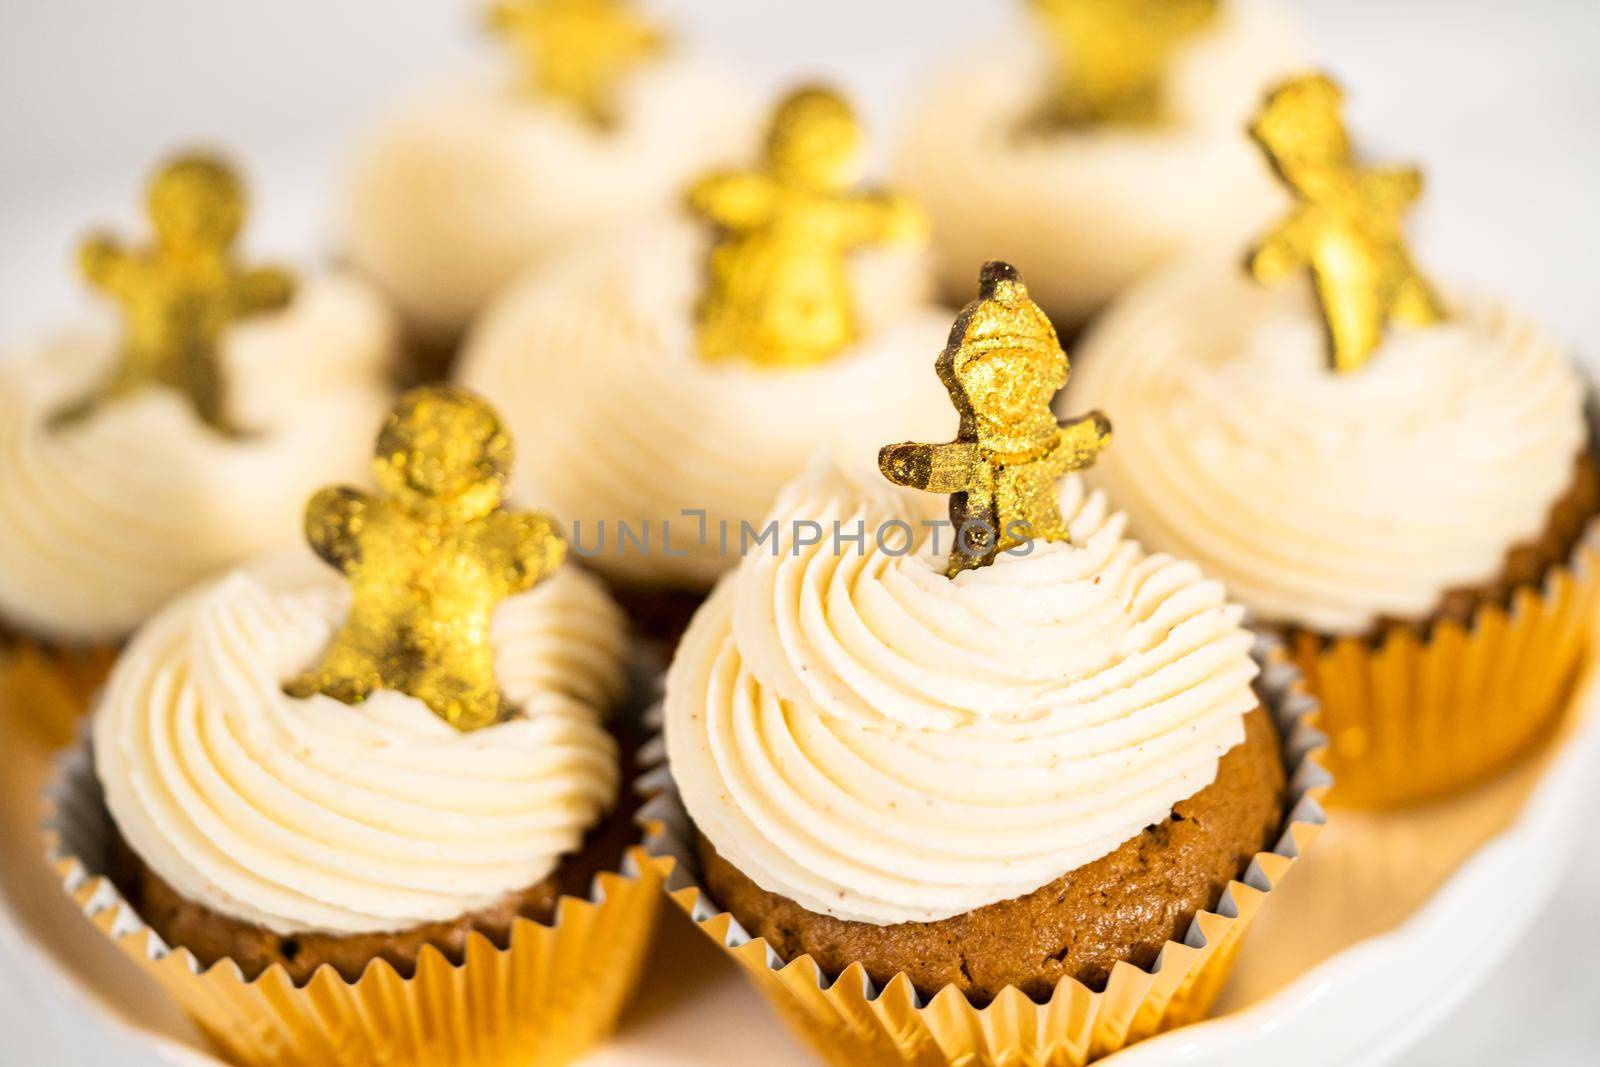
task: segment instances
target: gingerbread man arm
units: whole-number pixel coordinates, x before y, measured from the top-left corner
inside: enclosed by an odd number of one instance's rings
[[[973,489],[972,474],[975,465],[982,462],[982,451],[977,443],[956,441],[942,444],[903,443],[884,446],[879,452],[879,469],[885,477],[896,484],[940,494],[963,492]]]
[[[1049,460],[1054,476],[1058,477],[1068,472],[1092,466],[1098,453],[1110,444],[1112,429],[1109,421],[1104,414],[1096,410],[1061,427],[1057,445]]]
[[[79,248],[78,258],[82,276],[94,287],[110,294],[119,294],[124,287],[129,265],[129,254],[117,239],[105,232],[91,234]]]
[[[483,529],[481,547],[487,562],[509,595],[527,591],[559,568],[566,556],[567,543],[555,520],[538,512],[497,512],[487,518]]]
[[[925,215],[915,201],[908,197],[892,193],[876,193],[862,196],[851,205],[849,230],[852,241],[859,243],[900,243],[924,240],[927,235],[928,227]]]
[[[1277,227],[1250,250],[1246,264],[1247,270],[1259,281],[1269,283],[1284,279],[1309,261],[1313,239],[1313,225],[1307,208],[1301,208]]]
[[[287,271],[278,268],[266,267],[243,272],[236,278],[233,291],[234,313],[241,316],[280,309],[286,306],[294,296],[294,283],[292,275]]]
[[[358,490],[346,487],[330,487],[321,490],[312,497],[306,508],[305,531],[309,543],[320,558],[348,574],[361,562],[360,536],[375,503],[368,495]]]
[[[1422,195],[1424,181],[1421,171],[1413,167],[1367,171],[1362,178],[1363,191],[1373,202],[1396,208],[1404,208]]]
[[[731,230],[747,230],[763,224],[771,218],[774,210],[774,188],[770,179],[760,173],[724,172],[703,178],[690,188],[688,198],[691,208],[719,227]]]

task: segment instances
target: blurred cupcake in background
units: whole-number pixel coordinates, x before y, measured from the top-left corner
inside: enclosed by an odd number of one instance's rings
[[[618,767],[627,727],[609,725],[625,690],[626,624],[597,579],[562,564],[566,543],[550,518],[501,507],[512,444],[493,410],[470,393],[436,385],[402,397],[378,439],[375,494],[342,487],[320,491],[306,509],[307,536],[326,567],[304,552],[266,556],[191,592],[151,618],[120,656],[95,715],[92,751],[69,763],[53,794],[56,864],[87,914],[177,999],[234,1063],[282,1065],[322,1062],[331,1047],[345,1064],[562,1063],[607,1031],[631,984],[661,894],[651,872],[629,879],[613,874],[632,835]]]
[[[1288,82],[1269,96],[1251,130],[1296,203],[1249,254],[1248,271],[1213,258],[1188,262],[1140,285],[1110,311],[1085,342],[1083,367],[1066,396],[1069,405],[1101,404],[1127,414],[1117,449],[1090,474],[1126,507],[1134,534],[1153,548],[1194,558],[1265,626],[1281,629],[1320,696],[1342,802],[1381,807],[1425,799],[1483,778],[1527,749],[1553,725],[1587,646],[1597,589],[1592,528],[1600,499],[1583,379],[1560,343],[1499,297],[1433,288],[1405,248],[1402,219],[1423,186],[1417,170],[1359,165],[1342,125],[1339,87],[1321,75]]]
[[[805,87],[778,106],[760,158],[750,169],[712,172],[688,187],[689,217],[664,216],[526,276],[494,303],[464,346],[460,380],[499,403],[517,432],[539,443],[520,466],[514,494],[573,519],[578,553],[613,582],[645,631],[669,636],[753,538],[779,489],[822,443],[870,460],[883,427],[908,434],[948,431],[951,416],[938,384],[916,374],[945,333],[948,314],[930,303],[922,213],[902,195],[855,188],[863,139],[849,104],[827,89]]]
[[[442,374],[461,332],[494,291],[528,267],[598,230],[662,211],[676,201],[684,181],[710,164],[735,160],[748,142],[758,117],[736,82],[686,57],[665,32],[630,0],[498,0],[481,6],[490,29],[501,41],[504,63],[493,70],[429,87],[388,117],[360,146],[346,192],[345,248],[353,264],[377,282],[399,307],[416,344],[420,375]]]
[[[1074,332],[1115,294],[1138,277],[1183,252],[1247,238],[1280,203],[1240,131],[1265,86],[1295,69],[1296,45],[1276,0],[1026,0],[1031,24],[997,40],[978,39],[936,81],[912,113],[898,146],[896,177],[928,210],[941,281],[947,293],[966,292],[972,263],[1002,255],[1027,275],[1035,298],[1064,330]]]
[[[641,814],[652,828],[649,847],[680,861],[672,893],[832,1063],[1076,1064],[1206,1013],[1252,916],[1320,822],[1305,698],[1288,696],[1281,662],[1263,673],[1223,587],[1191,563],[1145,551],[1125,534],[1126,518],[1076,473],[1105,453],[1111,430],[1099,412],[1058,424],[1049,405],[1068,373],[1055,333],[1010,267],[989,264],[976,300],[958,318],[937,368],[962,419],[955,442],[884,447],[879,475],[823,456],[787,487],[772,513],[781,537],[775,553],[748,556],[696,614],[667,675],[664,704],[667,791]],[[809,524],[868,531],[857,544],[801,536]]]
[[[127,245],[107,234],[92,235],[80,248],[79,263],[90,286],[117,310],[120,331],[84,326],[26,347],[0,363],[0,617],[13,652],[5,672],[16,706],[60,739],[109,662],[109,650],[163,603],[198,580],[262,550],[295,542],[303,499],[329,473],[362,472],[367,445],[389,402],[396,327],[376,291],[345,275],[326,274],[294,279],[284,270],[252,266],[233,247],[246,216],[245,192],[235,171],[218,158],[191,153],[162,165],[149,185],[146,206],[153,232],[147,243]]]

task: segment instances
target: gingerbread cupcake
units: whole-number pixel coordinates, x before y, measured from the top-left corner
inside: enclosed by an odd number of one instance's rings
[[[341,1047],[341,1063],[465,1063],[483,1060],[560,1063],[605,1031],[619,1007],[646,941],[659,889],[654,879],[616,876],[630,819],[620,802],[619,737],[609,724],[625,691],[626,632],[622,616],[596,579],[562,564],[566,542],[548,517],[501,507],[511,460],[511,440],[485,402],[463,391],[434,386],[404,396],[378,438],[375,493],[337,487],[315,495],[306,511],[307,536],[326,567],[304,553],[266,557],[185,595],[146,624],[118,660],[94,718],[92,775],[84,762],[58,785],[52,823],[69,889],[97,885],[86,912],[121,911],[108,930],[238,1063],[293,1064],[312,1048]]]
[[[684,181],[708,165],[736,160],[754,130],[755,117],[735,82],[685,55],[628,0],[501,0],[485,6],[490,28],[503,42],[503,67],[433,85],[389,116],[360,146],[346,192],[345,241],[351,262],[379,284],[402,311],[424,365],[421,372],[440,373],[468,321],[493,293],[523,270],[602,230],[660,212],[674,202]]]
[[[1078,1062],[1205,1013],[1245,924],[1321,814],[1307,791],[1319,783],[1299,700],[1285,700],[1282,664],[1262,675],[1238,609],[1194,564],[1146,551],[1125,535],[1126,519],[1077,475],[1109,444],[1109,425],[1099,413],[1058,424],[1048,404],[1067,377],[1067,360],[1049,323],[1007,265],[989,264],[978,299],[959,316],[937,368],[961,417],[955,442],[884,447],[878,474],[821,457],[785,490],[773,512],[780,540],[771,554],[750,555],[717,588],[684,635],[665,683],[665,794],[647,810],[652,847],[679,859],[674,894],[833,1062],[949,1063]],[[813,524],[835,532],[818,544],[800,533]],[[862,1023],[842,1031],[834,1021],[841,1010]],[[937,494],[950,494],[947,521],[939,522]]]
[[[1134,534],[1154,548],[1189,556],[1223,581],[1259,624],[1283,631],[1321,697],[1344,801],[1389,806],[1436,796],[1492,773],[1548,731],[1586,647],[1595,592],[1590,528],[1600,502],[1582,378],[1559,342],[1496,296],[1433,287],[1404,244],[1402,217],[1422,188],[1418,171],[1359,165],[1340,122],[1341,91],[1323,76],[1289,82],[1272,93],[1251,130],[1297,204],[1250,253],[1248,267],[1202,259],[1176,268],[1128,293],[1085,343],[1085,363],[1067,402],[1107,404],[1128,416],[1117,450],[1089,476],[1126,507]]]
[[[1131,281],[1183,252],[1245,238],[1276,210],[1272,185],[1262,174],[1239,131],[1266,84],[1294,69],[1296,48],[1280,7],[1272,0],[1029,0],[1028,26],[966,46],[962,59],[940,74],[911,116],[898,148],[896,176],[928,209],[941,281],[948,293],[966,293],[972,263],[1002,254],[1028,276],[1033,295],[1064,329],[1075,330]]]
[[[499,402],[519,433],[541,443],[520,467],[515,494],[570,517],[578,534],[574,548],[622,593],[646,624],[664,612],[684,618],[720,574],[733,566],[778,492],[819,444],[829,444],[869,461],[876,448],[873,426],[907,434],[934,432],[949,419],[938,385],[906,374],[945,333],[948,315],[928,302],[921,213],[901,195],[855,188],[862,138],[849,104],[829,90],[807,87],[779,104],[760,161],[750,169],[711,173],[687,189],[692,218],[665,217],[526,277],[500,298],[475,329],[464,352],[459,380]]]
[[[149,186],[147,207],[154,233],[148,244],[126,246],[107,234],[92,237],[80,248],[80,265],[89,284],[114,305],[121,331],[84,327],[38,342],[0,361],[0,577],[0,627],[25,648],[9,680],[27,679],[16,700],[39,712],[52,706],[70,713],[102,676],[112,648],[172,595],[244,558],[296,540],[304,497],[328,474],[357,475],[392,394],[389,385],[396,329],[381,299],[364,284],[338,273],[294,278],[281,269],[250,266],[234,248],[247,209],[240,179],[224,162],[207,155],[184,155],[162,166]]]

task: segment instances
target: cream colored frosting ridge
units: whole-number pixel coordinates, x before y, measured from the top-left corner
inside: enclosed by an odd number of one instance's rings
[[[1263,622],[1297,624],[1328,633],[1362,633],[1380,619],[1427,617],[1449,589],[1488,581],[1501,572],[1509,548],[1542,532],[1551,506],[1569,485],[1586,436],[1582,380],[1560,346],[1524,317],[1497,302],[1469,297],[1448,301],[1453,318],[1420,331],[1396,328],[1363,369],[1343,376],[1330,371],[1319,318],[1306,285],[1257,287],[1234,266],[1204,261],[1176,268],[1131,292],[1080,348],[1063,409],[1095,404],[1117,413],[1117,442],[1087,477],[1114,494],[1129,515],[1133,534],[1152,547],[1194,559]]]
[[[382,285],[416,327],[445,337],[459,330],[494,292],[535,261],[575,241],[655,215],[677,204],[686,183],[702,170],[743,160],[756,144],[758,101],[720,75],[687,61],[669,58],[642,66],[621,85],[620,124],[597,130],[567,105],[529,96],[507,72],[433,86],[390,118],[363,145],[353,166],[347,193],[346,236],[352,262]]]
[[[1138,276],[1181,253],[1205,247],[1235,247],[1280,209],[1283,197],[1244,130],[1269,84],[1297,70],[1298,51],[1277,2],[1234,0],[1222,5],[1218,25],[1179,50],[1169,75],[1170,120],[1154,128],[1102,126],[1079,130],[1040,129],[1035,125],[1055,73],[1040,30],[1032,25],[988,46],[978,45],[967,58],[940,77],[913,113],[897,149],[896,178],[925,205],[931,220],[942,282],[948,292],[965,292],[976,264],[995,257],[1013,263],[1028,280],[1031,294],[1054,316],[1082,320]]]
[[[787,489],[773,513],[785,531],[795,519],[869,530],[864,550],[829,540],[804,548],[787,532],[777,554],[754,554],[721,583],[690,626],[668,675],[664,713],[670,762],[688,813],[720,853],[758,884],[819,913],[877,924],[936,920],[1023,895],[1108,853],[1213,781],[1220,756],[1243,739],[1243,716],[1255,706],[1250,638],[1217,582],[1204,579],[1194,565],[1147,553],[1123,535],[1124,519],[1075,475],[1063,481],[1061,499],[1073,543],[1044,543],[949,580],[942,571],[949,541],[936,553],[930,536],[904,554],[901,535],[873,536],[881,524],[934,518],[929,498],[820,461]]]
[[[500,682],[524,716],[473,732],[458,732],[412,696],[382,690],[353,707],[321,695],[300,701],[282,693],[282,683],[314,662],[349,605],[343,579],[303,553],[241,569],[167,607],[143,629],[118,662],[94,722],[95,758],[110,813],[134,852],[185,898],[226,916],[276,931],[351,934],[395,931],[472,912],[544,879],[613,802],[618,788],[617,750],[601,719],[621,694],[626,643],[620,614],[594,579],[570,567],[501,606],[492,625]]]
[[[81,424],[52,428],[54,413],[87,395],[114,362],[117,340],[110,332],[77,332],[0,361],[0,617],[32,633],[70,643],[122,638],[161,604],[195,582],[253,554],[298,541],[305,499],[324,483],[365,479],[374,439],[392,394],[388,382],[395,332],[391,317],[373,290],[347,277],[304,280],[288,309],[241,322],[228,332],[222,354],[231,421],[248,431],[240,438],[223,437],[200,421],[186,398],[166,388],[149,390],[109,403]]]
[[[864,337],[857,345],[823,364],[801,369],[767,368],[744,362],[709,363],[697,354],[693,311],[702,285],[707,236],[697,225],[676,222],[648,228],[563,262],[559,272],[535,272],[496,301],[465,346],[459,379],[497,404],[519,439],[531,442],[519,456],[513,489],[519,501],[558,513],[575,525],[575,544],[597,570],[634,584],[704,589],[736,562],[742,522],[756,527],[781,489],[820,444],[870,463],[883,439],[949,437],[956,427],[947,396],[930,369],[948,339],[949,313],[926,302],[926,275],[918,258],[905,256],[862,257],[858,272]],[[651,532],[647,548],[621,540],[619,521]],[[671,544],[662,543],[662,521],[670,522]]]

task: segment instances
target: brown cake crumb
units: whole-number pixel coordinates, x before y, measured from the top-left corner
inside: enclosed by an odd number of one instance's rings
[[[1030,894],[935,922],[885,925],[846,921],[812,912],[784,897],[765,891],[720,856],[703,836],[698,843],[705,884],[712,898],[755,936],[764,937],[786,961],[809,953],[826,974],[836,975],[857,960],[880,986],[902,970],[925,998],[951,984],[982,1006],[1010,984],[1036,999],[1045,1000],[1062,977],[1071,975],[1094,989],[1103,988],[1116,961],[1149,967],[1167,941],[1181,939],[1196,912],[1216,906],[1227,883],[1243,874],[1255,853],[1274,844],[1284,816],[1285,776],[1276,731],[1267,713],[1259,707],[1245,717],[1246,740],[1222,757],[1214,784],[1176,805],[1170,819],[1148,828],[1106,856],[1070,872]]]

